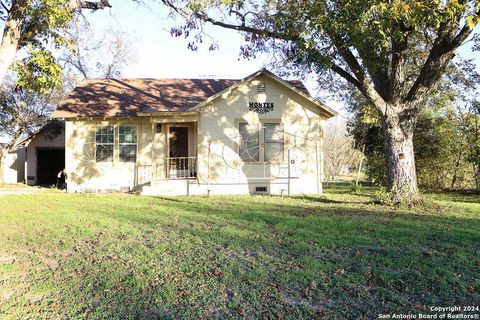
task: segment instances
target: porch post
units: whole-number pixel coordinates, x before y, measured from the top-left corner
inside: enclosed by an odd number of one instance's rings
[[[207,164],[208,168],[207,175],[207,196],[209,196],[210,192],[210,162],[211,144],[211,140],[209,140],[208,143],[208,153]]]
[[[320,195],[320,180],[321,174],[320,170],[319,155],[318,142],[319,141],[315,140],[315,145],[316,163],[316,175],[317,191],[317,195]]]
[[[290,169],[291,163],[291,148],[289,148],[288,151],[288,185],[287,192],[289,196],[291,192],[291,167]]]

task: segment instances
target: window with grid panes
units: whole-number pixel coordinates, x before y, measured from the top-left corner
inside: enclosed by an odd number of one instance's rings
[[[113,161],[114,137],[114,126],[101,126],[97,127],[95,137],[95,158],[97,162],[109,162]]]
[[[119,126],[119,162],[136,162],[137,152],[137,126]]]

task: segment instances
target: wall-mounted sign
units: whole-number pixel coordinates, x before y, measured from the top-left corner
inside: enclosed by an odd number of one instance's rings
[[[263,102],[265,103],[257,102],[249,102],[249,110],[255,112],[259,114],[264,114],[270,112],[274,110],[274,103],[272,102]]]
[[[398,156],[400,162],[405,162],[409,161],[409,159],[406,153],[402,152],[400,152],[399,151]]]

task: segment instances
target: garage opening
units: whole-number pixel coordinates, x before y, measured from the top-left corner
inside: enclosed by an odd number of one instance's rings
[[[37,148],[37,185],[41,185],[48,186],[56,185],[57,181],[57,175],[61,170],[65,168],[65,148]]]

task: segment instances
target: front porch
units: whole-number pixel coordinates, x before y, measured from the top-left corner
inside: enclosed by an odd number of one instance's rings
[[[197,176],[197,157],[168,157],[163,160],[155,163],[146,165],[137,165],[135,184],[138,186],[145,185],[154,181],[170,180],[189,179],[195,179]]]
[[[146,162],[137,161],[136,165],[135,176],[135,186],[139,187],[152,185],[159,181],[194,179],[197,177],[197,119],[189,116],[174,119],[169,117],[165,118],[155,118],[151,119],[152,126],[151,145],[145,157],[138,158],[143,159],[148,161]]]

